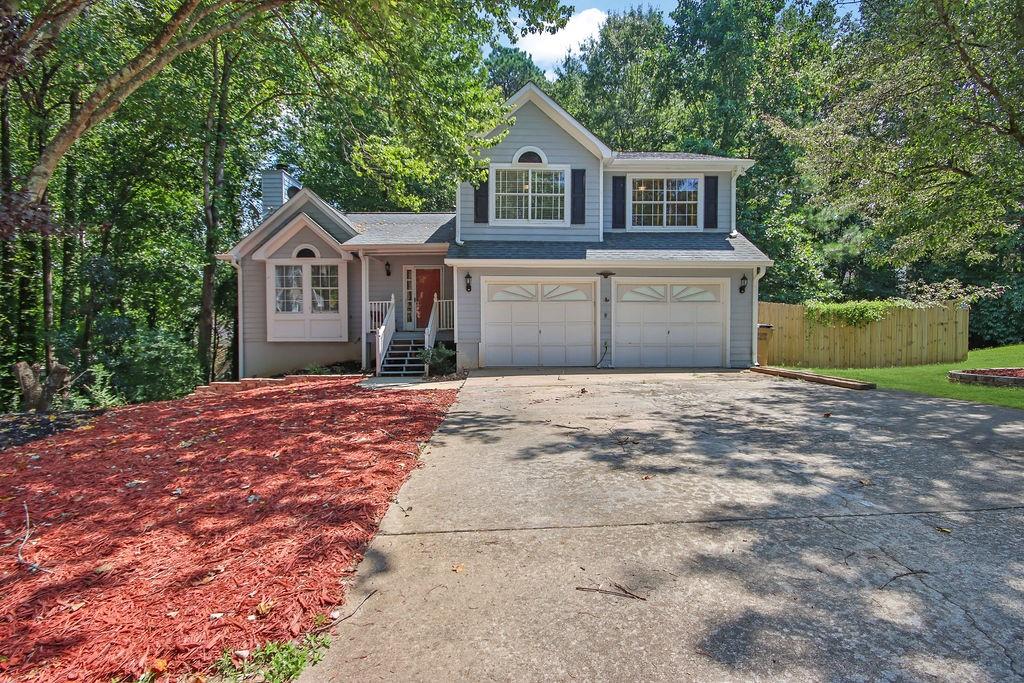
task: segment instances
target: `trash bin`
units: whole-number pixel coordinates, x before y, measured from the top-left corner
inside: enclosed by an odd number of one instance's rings
[[[759,323],[757,334],[758,341],[757,352],[757,365],[764,366],[768,365],[768,348],[773,332],[773,324]]]

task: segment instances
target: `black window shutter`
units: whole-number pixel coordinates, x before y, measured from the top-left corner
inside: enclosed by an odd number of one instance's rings
[[[478,186],[474,187],[474,223],[489,223],[489,178],[482,181]]]
[[[612,228],[625,228],[626,216],[626,176],[612,176]]]
[[[584,224],[586,221],[585,215],[586,185],[586,169],[572,169],[571,174],[571,224]]]
[[[714,230],[718,228],[718,183],[719,179],[717,175],[704,175],[704,230]]]

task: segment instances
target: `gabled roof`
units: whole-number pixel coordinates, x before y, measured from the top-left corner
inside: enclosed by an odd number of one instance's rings
[[[320,222],[313,221],[330,236],[332,240],[340,244],[357,235],[359,231],[343,214],[323,200],[310,189],[302,188],[290,199],[268,216],[248,235],[239,242],[227,253],[220,257],[231,259],[241,257],[258,246],[268,235],[272,235],[308,206],[312,207],[311,213],[320,213],[327,219]]]
[[[380,213],[346,213],[346,217],[361,233],[344,244],[344,249],[351,250],[374,245],[415,245],[444,244],[454,241],[455,213],[418,213],[382,212]]]
[[[252,258],[256,260],[267,260],[290,239],[301,230],[308,229],[316,235],[326,244],[332,248],[337,254],[350,259],[352,255],[342,251],[340,242],[303,211],[295,216],[252,254]]]
[[[602,141],[567,112],[556,102],[535,84],[529,82],[507,100],[507,104],[511,107],[512,113],[528,102],[533,103],[551,119],[596,156],[602,159],[612,158],[612,150]]]
[[[535,262],[584,260],[590,263],[654,263],[663,261],[689,265],[771,265],[771,260],[744,236],[717,232],[654,233],[605,231],[603,241],[584,242],[580,241],[551,242],[547,241],[519,242],[483,240],[468,241],[461,245],[451,244],[446,261],[475,260],[530,261]]]

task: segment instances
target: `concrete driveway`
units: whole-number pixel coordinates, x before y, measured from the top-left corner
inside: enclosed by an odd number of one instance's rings
[[[1024,412],[881,391],[855,392],[746,373],[526,374],[472,376],[424,456],[424,465],[402,490],[360,566],[345,613],[366,602],[341,626],[324,662],[303,674],[304,681],[403,680],[730,680],[759,678],[797,680],[1010,680],[1024,677]],[[644,600],[577,588],[633,593]]]

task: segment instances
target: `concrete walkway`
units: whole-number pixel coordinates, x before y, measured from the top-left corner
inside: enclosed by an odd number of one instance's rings
[[[303,681],[465,680],[1020,680],[1024,671],[1024,412],[881,391],[857,392],[744,373],[575,373],[559,375],[525,372],[506,376],[472,376],[383,525],[360,567],[344,613],[363,605],[341,626],[324,662],[304,673]],[[632,593],[644,600],[580,588]]]

